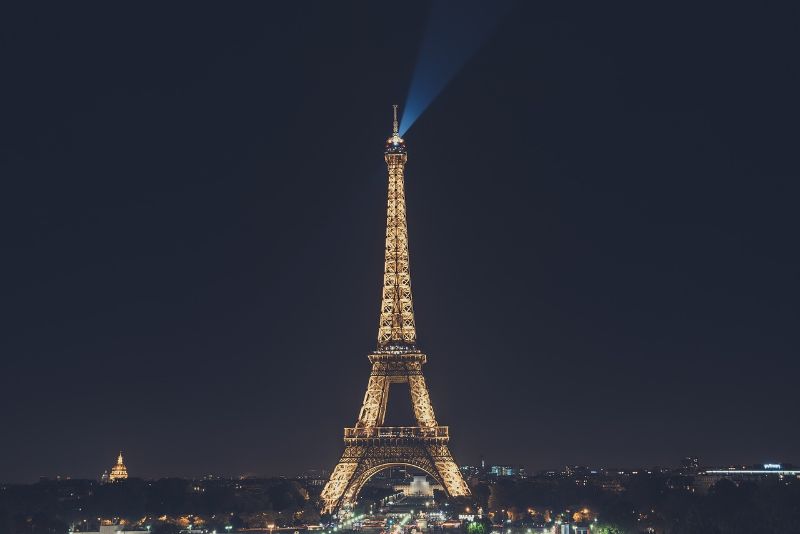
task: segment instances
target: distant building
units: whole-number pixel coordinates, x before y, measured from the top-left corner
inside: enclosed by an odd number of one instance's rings
[[[323,486],[329,478],[330,474],[327,470],[321,469],[307,469],[297,478],[302,479],[307,486]]]
[[[481,470],[477,467],[468,465],[464,465],[460,466],[461,475],[466,479],[468,479],[479,476]]]
[[[116,465],[112,467],[110,475],[108,477],[109,481],[114,482],[118,480],[123,480],[128,478],[127,468],[124,464],[121,450],[118,456]]]
[[[558,525],[556,525],[558,528],[554,530],[558,534],[590,534],[591,528],[587,525],[569,524],[571,523],[565,523]]]
[[[495,465],[490,468],[490,475],[497,477],[503,477],[520,476],[524,475],[524,469],[520,467],[521,468],[515,468],[511,466]]]
[[[737,484],[744,482],[750,482],[763,484],[774,483],[790,478],[796,479],[800,479],[800,470],[774,463],[769,463],[747,468],[709,469],[701,472],[695,477],[693,486],[696,491],[703,493],[719,481],[724,479],[729,480]]]
[[[593,469],[586,466],[573,465],[571,466],[565,466],[563,473],[565,476],[570,477],[574,476],[577,477],[587,477],[596,475],[601,471],[598,469]]]
[[[434,490],[443,490],[443,487],[437,484],[433,485],[428,482],[427,477],[423,475],[424,476],[414,476],[409,484],[403,485],[394,485],[394,491],[401,492],[408,497],[433,497],[434,493]]]

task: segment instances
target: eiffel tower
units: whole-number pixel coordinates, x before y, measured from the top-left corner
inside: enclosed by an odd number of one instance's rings
[[[344,452],[322,492],[323,513],[333,513],[341,509],[351,508],[364,484],[379,471],[392,466],[411,466],[424,471],[442,485],[450,497],[470,496],[470,492],[449,450],[449,428],[438,425],[421,368],[428,357],[417,348],[410,279],[404,184],[404,169],[407,158],[406,146],[398,132],[397,109],[394,105],[393,135],[387,140],[384,153],[388,169],[388,199],[384,274],[377,349],[368,356],[373,366],[356,426],[344,429]],[[393,383],[408,383],[410,390],[413,410],[417,425],[409,427],[394,427],[384,426],[389,387]]]

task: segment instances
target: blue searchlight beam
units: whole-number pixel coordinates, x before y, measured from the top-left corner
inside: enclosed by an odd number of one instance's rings
[[[435,0],[431,6],[431,10],[400,123],[399,133],[402,137],[470,58],[491,35],[500,21],[513,5],[511,0],[484,1],[474,0],[455,2]]]

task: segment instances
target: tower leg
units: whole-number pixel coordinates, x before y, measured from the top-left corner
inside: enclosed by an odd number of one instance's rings
[[[409,386],[413,407],[415,417],[420,427],[430,428],[438,426],[436,420],[425,381],[424,376],[421,374],[410,374],[407,379]]]
[[[447,445],[432,444],[427,446],[428,451],[436,467],[436,470],[448,495],[452,497],[460,497],[472,495],[470,490],[452,456]]]
[[[358,426],[367,428],[377,426],[382,424],[384,419],[388,393],[389,384],[386,376],[381,374],[376,374],[374,369],[369,379],[367,389],[359,415],[358,422]]]
[[[340,460],[337,464],[329,480],[326,484],[321,494],[321,498],[323,503],[322,509],[322,513],[333,513],[339,505],[345,492],[353,480],[353,476],[360,464],[365,452],[365,448],[357,446],[346,446],[343,454]]]
[[[342,507],[355,504],[357,496],[364,484],[373,476],[386,468],[402,465],[415,467],[425,472],[443,486],[449,496],[454,497],[470,496],[470,491],[450,453],[448,446],[444,444],[428,444],[419,443],[408,445],[395,444],[364,446],[347,446],[340,461],[322,492],[323,513],[333,513]]]

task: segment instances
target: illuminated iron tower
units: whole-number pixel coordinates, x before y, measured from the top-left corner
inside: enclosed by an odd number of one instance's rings
[[[374,475],[385,468],[402,465],[415,467],[425,472],[442,485],[451,497],[469,496],[470,492],[449,450],[449,429],[437,423],[422,371],[427,356],[417,348],[410,279],[408,239],[404,185],[404,169],[407,158],[406,146],[398,131],[397,106],[394,106],[393,135],[387,140],[384,154],[388,169],[388,198],[384,272],[377,347],[368,357],[373,366],[356,426],[344,429],[345,451],[322,492],[323,512],[332,513],[352,506],[363,485]],[[384,425],[390,383],[408,383],[417,426],[407,427],[389,427]]]

